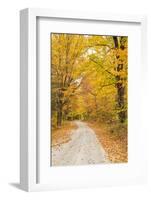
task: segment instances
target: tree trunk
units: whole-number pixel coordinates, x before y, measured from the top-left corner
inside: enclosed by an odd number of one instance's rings
[[[124,98],[125,88],[122,83],[118,83],[116,84],[117,90],[117,97],[118,107],[121,111],[120,110],[118,114],[120,122],[124,122],[126,118],[126,111],[121,110],[124,109],[125,101],[124,103]],[[117,76],[116,79],[119,80],[120,80],[120,77]]]
[[[57,116],[57,126],[59,129],[62,125],[62,107],[58,107]]]
[[[57,127],[61,127],[62,123],[63,111],[63,99],[62,101],[63,97],[63,94],[60,88],[57,93],[57,103],[56,101],[57,105],[56,103],[57,107]]]
[[[119,111],[118,116],[121,123],[125,121],[126,117],[126,111],[123,110],[125,105],[124,98],[125,91],[125,87],[123,85],[120,75],[117,75],[116,78],[117,84],[116,82],[117,93],[117,97],[118,109],[122,111]],[[122,39],[122,37],[121,37],[119,42],[118,43],[118,38],[117,36],[113,36],[114,44],[115,48],[118,49],[124,50],[124,46],[121,41]],[[123,70],[123,64],[118,64],[116,68],[116,71],[119,72]],[[120,59],[120,55],[116,55],[116,59],[118,60]]]

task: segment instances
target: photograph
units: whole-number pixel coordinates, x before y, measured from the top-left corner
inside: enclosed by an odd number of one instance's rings
[[[50,33],[50,117],[50,138],[48,138],[50,142],[50,166],[69,166],[84,165],[101,164],[128,163],[128,36],[122,35],[101,35],[74,33]]]

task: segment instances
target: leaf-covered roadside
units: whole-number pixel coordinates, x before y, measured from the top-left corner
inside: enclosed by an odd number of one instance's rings
[[[72,131],[76,129],[77,128],[75,123],[71,122],[67,121],[69,122],[64,122],[64,124],[63,124],[61,129],[59,128],[57,128],[53,129],[52,133],[51,133],[52,135],[50,136],[52,140],[51,142],[51,146],[55,146],[60,145],[64,143],[66,143],[70,141],[70,138]]]
[[[127,126],[121,126],[118,124],[102,124],[95,122],[88,122],[89,126],[94,130],[100,142],[103,146],[108,155],[108,159],[112,162],[110,163],[124,163],[128,162],[128,141],[127,130]]]

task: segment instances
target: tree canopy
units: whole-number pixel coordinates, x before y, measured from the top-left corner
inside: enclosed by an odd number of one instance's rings
[[[94,120],[110,122],[113,121],[118,121],[122,123],[127,121],[127,79],[128,57],[128,37],[122,36],[109,36],[70,34],[60,33],[53,33],[50,38],[51,66],[51,99],[52,121],[53,127],[61,127],[63,121],[68,120],[80,119],[83,120]]]

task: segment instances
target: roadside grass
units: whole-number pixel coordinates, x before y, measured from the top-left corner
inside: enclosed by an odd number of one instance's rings
[[[108,154],[108,158],[111,162],[112,163],[124,163],[128,162],[128,142],[127,125],[125,124],[114,123],[107,124],[99,122],[88,122],[88,124],[95,132],[100,142],[107,153]]]
[[[63,124],[61,128],[52,128],[51,133],[51,145],[52,147],[55,146],[65,143],[69,142],[70,141],[71,131],[76,129],[77,128],[76,124],[71,121],[66,121],[64,122],[63,123]]]

